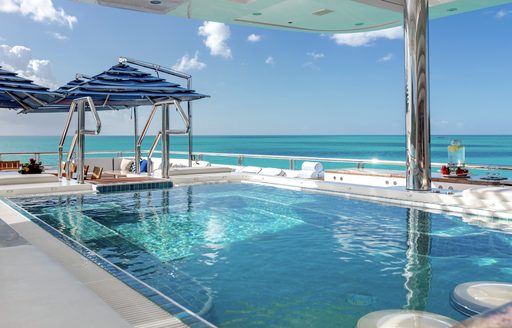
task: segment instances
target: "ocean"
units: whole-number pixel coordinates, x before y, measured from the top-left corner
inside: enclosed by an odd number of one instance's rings
[[[405,137],[401,135],[388,135],[384,136],[366,135],[343,135],[339,136],[193,136],[193,152],[205,152],[302,156],[363,159],[405,160]],[[466,146],[466,162],[473,164],[512,165],[512,135],[469,135],[457,136],[436,135],[431,138],[432,162],[447,162],[447,147],[453,139],[459,139]],[[60,136],[52,136],[0,137],[0,153],[11,152],[56,152]],[[134,151],[134,136],[92,136],[86,138],[86,151],[111,151],[115,150]],[[288,161],[280,160],[245,159],[244,165],[255,165],[288,168]],[[171,137],[171,151],[187,151],[187,138],[182,136]],[[236,164],[236,158],[205,157],[204,159],[213,162],[227,164]],[[56,155],[41,156],[42,161],[48,166],[55,166],[57,159]],[[11,156],[1,155],[1,159],[19,159],[26,162],[32,155],[17,155]],[[354,167],[354,164],[345,164],[330,163],[323,165],[327,168],[344,167]],[[147,136],[142,149],[149,149],[154,137]],[[504,175],[512,177],[512,173],[503,172]],[[68,137],[68,144],[72,137]],[[66,145],[65,150],[70,146]]]

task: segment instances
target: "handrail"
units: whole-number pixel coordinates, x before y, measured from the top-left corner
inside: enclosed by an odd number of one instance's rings
[[[147,172],[148,176],[151,175],[152,171],[152,163],[151,159],[160,139],[162,135],[161,131],[159,131],[155,138],[153,143],[151,147],[147,156]]]
[[[303,161],[317,161],[321,162],[344,163],[364,164],[385,165],[397,165],[405,166],[405,161],[371,159],[336,158],[315,157],[301,156],[273,155],[249,154],[221,153],[201,152],[197,152],[193,154],[200,157],[204,156],[223,157],[245,158],[262,159],[288,160]],[[512,170],[512,166],[506,165],[492,165],[470,164],[465,164],[466,168],[476,169],[503,170]],[[441,167],[447,164],[443,163],[439,163],[433,162],[430,166],[437,167]],[[187,155],[187,152],[177,151],[172,151],[171,154],[180,155]]]
[[[101,130],[101,121],[98,114],[94,103],[91,97],[87,95],[87,97],[78,98],[73,100],[73,103],[77,103],[78,118],[77,145],[78,143],[77,160],[77,183],[83,184],[85,179],[84,174],[85,150],[85,135],[98,135]],[[85,105],[87,104],[92,114],[96,124],[96,130],[85,130]]]
[[[338,158],[315,157],[301,156],[275,155],[250,154],[228,153],[200,152],[196,152],[192,154],[197,157],[207,156],[218,157],[223,157],[263,159],[309,161],[314,161],[338,163],[344,163],[384,165],[388,165],[405,166],[405,161],[370,159]],[[494,165],[472,164],[467,163],[465,168],[476,169],[503,170],[512,171],[512,165]],[[58,152],[44,151],[40,151],[38,152],[0,152],[0,156],[9,155],[39,155],[47,156],[59,154]],[[132,150],[102,150],[98,151],[88,151],[85,153],[89,155],[102,154],[130,154],[135,152]],[[179,151],[171,151],[170,154],[179,155],[187,155],[187,152]],[[445,163],[432,162],[430,166],[437,167],[442,167]],[[149,153],[149,150],[141,150],[141,153]],[[156,148],[153,154],[160,153]]]
[[[66,179],[69,180],[71,179],[71,173],[70,169],[71,159],[73,155],[76,144],[78,137],[78,132],[75,132],[75,133],[70,146],[70,150],[68,151],[67,158],[65,164],[66,175]],[[59,166],[61,166],[62,165],[60,161]]]
[[[58,145],[58,179],[62,178],[62,166],[63,148],[71,122],[77,104],[74,102],[72,102],[69,109],[66,121],[64,126],[64,130],[61,136],[61,138]]]
[[[135,162],[136,172],[140,174],[140,159],[142,143],[148,131],[152,121],[156,113],[159,103],[155,103],[154,105],[153,103],[152,109],[144,127],[140,135],[136,145],[135,156]]]

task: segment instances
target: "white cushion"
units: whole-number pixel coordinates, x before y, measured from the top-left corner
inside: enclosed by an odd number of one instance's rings
[[[255,173],[255,174],[259,173],[262,169],[259,167],[251,166],[248,166],[244,167],[239,170],[237,170],[238,172],[247,173]]]
[[[96,167],[101,167],[105,170],[113,170],[113,159],[110,157],[103,157],[99,158],[85,158],[84,164],[90,166],[90,171],[92,171],[93,167],[98,166]]]
[[[282,169],[274,168],[263,168],[259,173],[260,175],[273,176],[281,176],[285,175],[285,173]]]
[[[134,162],[134,160],[123,158],[120,164],[120,165],[119,169],[122,171],[130,171],[131,167],[131,166]]]
[[[285,174],[286,177],[293,178],[297,178],[299,175],[300,171],[292,170],[283,170]]]

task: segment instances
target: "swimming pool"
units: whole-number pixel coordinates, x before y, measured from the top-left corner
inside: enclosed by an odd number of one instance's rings
[[[431,311],[457,319],[464,318],[449,306],[449,295],[456,285],[463,282],[481,280],[512,281],[512,241],[508,222],[469,218],[470,224],[459,217],[336,196],[283,189],[260,185],[238,183],[198,185],[140,192],[79,195],[12,199],[18,204],[34,215],[212,322],[222,327],[353,327],[361,316],[376,310],[401,308]]]

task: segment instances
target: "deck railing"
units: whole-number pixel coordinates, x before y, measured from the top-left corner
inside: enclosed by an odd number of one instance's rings
[[[297,162],[302,161],[313,161],[325,163],[334,163],[355,164],[356,168],[363,168],[367,165],[372,165],[405,167],[405,161],[373,159],[339,158],[300,156],[272,155],[252,154],[225,153],[207,152],[194,152],[193,155],[196,160],[201,160],[205,157],[212,157],[231,158],[236,160],[236,164],[241,166],[245,165],[245,159],[254,159],[275,160],[288,161],[290,169],[296,169]],[[52,156],[57,156],[59,152],[52,151],[50,152],[0,152],[0,160],[4,157],[26,156],[28,155],[39,161],[41,157]],[[135,155],[133,150],[103,150],[99,151],[87,151],[85,154],[89,156],[94,155],[102,155],[100,156],[110,155],[116,157],[131,156]],[[481,170],[512,171],[512,165],[496,165],[474,164],[466,164],[466,168]],[[187,156],[189,152],[179,151],[171,151],[170,155],[178,155]],[[447,164],[431,162],[431,167],[440,167]],[[149,150],[141,150],[142,153],[146,154],[150,152]],[[162,153],[159,151],[154,151],[154,153]]]

